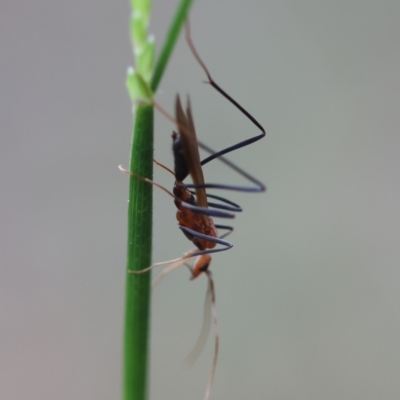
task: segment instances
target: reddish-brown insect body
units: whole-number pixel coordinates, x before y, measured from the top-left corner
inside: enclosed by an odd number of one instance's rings
[[[173,132],[172,136],[175,165],[175,184],[173,190],[175,197],[175,204],[178,209],[176,217],[181,227],[185,227],[209,237],[218,238],[218,232],[211,217],[203,213],[194,212],[185,206],[182,202],[192,205],[204,208],[208,207],[206,192],[203,187],[196,187],[196,197],[184,186],[183,181],[190,173],[194,184],[199,186],[204,185],[204,178],[201,166],[197,139],[189,100],[188,103],[186,113],[183,111],[179,96],[177,96],[175,106],[177,126],[179,133]],[[187,231],[183,231],[186,237],[200,250],[212,249],[216,246],[216,242],[212,241],[193,235]],[[208,255],[200,255],[194,264],[192,270],[192,279],[198,276],[207,269],[212,257]]]

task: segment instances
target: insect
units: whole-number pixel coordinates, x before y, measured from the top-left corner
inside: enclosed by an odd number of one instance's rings
[[[183,264],[187,265],[191,272],[191,280],[204,273],[208,279],[208,288],[206,296],[204,323],[198,340],[187,360],[194,361],[197,357],[205,343],[210,326],[210,310],[214,326],[215,341],[214,354],[210,376],[207,385],[205,400],[209,398],[210,392],[214,377],[218,355],[219,339],[215,306],[215,292],[214,283],[209,266],[211,262],[210,254],[230,249],[234,245],[223,239],[233,231],[233,227],[226,225],[214,224],[212,217],[227,218],[234,218],[233,212],[243,211],[240,206],[225,198],[207,193],[205,189],[221,189],[248,192],[262,192],[266,190],[264,184],[224,157],[225,154],[249,145],[263,138],[266,134],[264,129],[256,119],[218,85],[212,78],[206,66],[200,57],[191,39],[189,23],[186,21],[186,40],[195,58],[207,76],[207,82],[246,116],[261,132],[257,135],[230,146],[219,151],[215,151],[197,139],[189,98],[184,112],[179,95],[177,95],[175,103],[175,118],[171,116],[154,101],[153,106],[177,125],[177,132],[172,133],[174,161],[174,171],[155,160],[155,163],[171,173],[175,179],[173,193],[161,185],[151,180],[124,169],[120,165],[120,170],[160,188],[174,198],[177,209],[176,217],[178,221],[178,226],[184,234],[196,247],[178,258],[154,264],[142,271],[130,271],[134,273],[144,273],[158,266],[171,264],[153,281],[153,288],[167,274]],[[204,182],[202,166],[217,158],[254,185],[244,186]],[[200,162],[199,147],[209,153],[207,157]],[[183,183],[189,174],[194,182],[190,184]],[[196,257],[192,267],[186,263],[191,257]],[[218,229],[227,231],[218,237]],[[216,204],[208,199],[218,200]]]

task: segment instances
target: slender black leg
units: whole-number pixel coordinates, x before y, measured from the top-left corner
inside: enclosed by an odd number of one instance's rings
[[[200,57],[191,38],[189,22],[187,20],[185,27],[186,35],[186,39],[190,49],[207,76],[209,84],[237,108],[255,125],[260,129],[261,133],[251,138],[242,141],[219,151],[215,151],[201,142],[198,142],[199,147],[210,153],[210,155],[200,162],[202,166],[217,158],[255,185],[256,186],[250,186],[232,185],[208,183],[194,185],[183,185],[188,188],[208,188],[223,189],[248,192],[261,192],[267,190],[264,184],[224,157],[222,157],[223,155],[251,144],[263,138],[266,134],[265,130],[259,122],[244,108],[217,84],[213,79],[206,66]]]
[[[190,257],[206,254],[216,253],[219,252],[228,250],[233,247],[233,244],[220,238],[214,237],[207,235],[201,233],[186,227],[179,225],[179,228],[183,231],[194,237],[196,237],[202,239],[219,244],[226,247],[215,249],[211,249],[201,250],[193,252],[190,253]]]

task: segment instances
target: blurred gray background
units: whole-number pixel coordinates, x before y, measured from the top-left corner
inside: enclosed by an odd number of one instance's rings
[[[255,116],[269,132],[264,140],[230,157],[269,186],[266,194],[222,193],[242,205],[245,211],[234,220],[233,250],[212,257],[222,344],[212,399],[398,399],[400,395],[400,261],[399,238],[400,98],[399,1],[260,1],[197,0],[190,15],[194,40],[216,81]],[[126,239],[127,177],[118,171],[118,164],[128,165],[132,110],[124,85],[126,68],[133,63],[128,34],[129,1],[2,1],[0,7],[1,178],[0,359],[0,398],[10,400],[35,399],[119,399]],[[206,282],[204,277],[191,283],[184,267],[170,275],[155,291],[152,304],[151,363],[151,399],[203,399],[214,343],[210,340],[198,363],[191,370],[181,365],[200,331]],[[181,37],[156,96],[159,103],[172,112],[174,93],[190,94],[199,138],[217,150],[257,133],[257,129],[215,91],[202,83],[205,77]],[[154,262],[176,257],[192,246],[176,227],[174,203],[164,193],[154,190]],[[156,114],[155,158],[171,167],[171,122]],[[150,32],[155,34],[158,50],[177,1],[154,1]],[[205,167],[206,180],[239,183],[243,180],[216,161]],[[174,184],[170,175],[156,168],[155,179],[170,188]]]

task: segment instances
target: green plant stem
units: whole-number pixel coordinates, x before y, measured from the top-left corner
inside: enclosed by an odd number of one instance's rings
[[[124,348],[123,400],[145,400],[147,396],[147,378],[148,346],[150,311],[150,273],[136,274],[129,273],[130,270],[141,270],[151,265],[152,211],[152,185],[130,176],[128,215],[128,239],[126,283]],[[141,176],[152,178],[153,162],[153,107],[149,105],[139,105],[136,110],[136,116],[132,141],[130,169]]]
[[[146,400],[148,395],[147,390],[148,383],[147,378],[149,346],[150,294],[150,273],[138,274],[130,274],[131,270],[141,270],[151,265],[152,223],[152,185],[134,177],[130,177],[128,213],[128,242],[126,272],[124,341],[123,366],[123,400]],[[153,166],[153,106],[144,104],[136,106],[135,119],[131,147],[130,170],[141,176],[151,179]],[[158,59],[151,83],[151,89],[154,93],[159,83],[175,44],[180,30],[184,22],[192,0],[181,0],[171,24]]]
[[[193,0],[181,0],[178,6],[172,21],[159,55],[152,77],[150,85],[151,89],[155,94],[157,88],[165,69],[174,46],[177,40],[178,36],[182,26],[185,20],[189,9]]]

